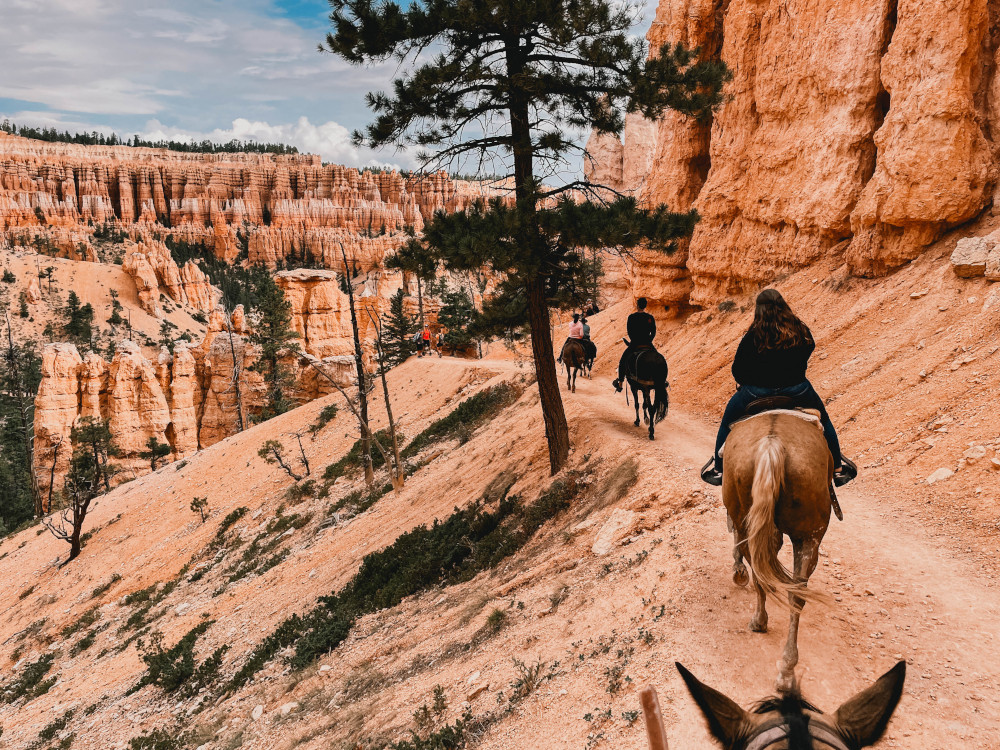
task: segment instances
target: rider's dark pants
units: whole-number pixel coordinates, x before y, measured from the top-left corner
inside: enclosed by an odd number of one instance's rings
[[[836,431],[821,399],[807,379],[798,385],[781,388],[764,388],[749,386],[740,386],[727,404],[718,433],[715,448],[716,468],[722,471],[722,460],[719,453],[729,433],[732,423],[743,417],[750,404],[757,399],[776,396],[787,396],[794,399],[795,406],[819,410],[824,434],[833,458],[835,469],[841,465],[841,451]]]

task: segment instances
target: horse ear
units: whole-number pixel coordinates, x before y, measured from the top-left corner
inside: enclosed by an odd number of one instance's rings
[[[844,738],[852,742],[855,747],[866,747],[875,743],[883,734],[902,694],[906,668],[906,661],[900,661],[871,686],[857,694],[839,707],[834,716],[838,728]]]
[[[730,747],[739,739],[744,737],[750,724],[748,714],[735,702],[720,692],[703,684],[681,664],[675,662],[675,665],[686,684],[688,689],[707,721],[711,734],[725,746]]]

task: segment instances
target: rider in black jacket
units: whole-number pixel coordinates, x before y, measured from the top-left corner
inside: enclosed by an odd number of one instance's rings
[[[793,399],[796,406],[815,409],[820,413],[822,426],[834,461],[834,482],[839,486],[853,479],[857,472],[856,466],[842,455],[835,429],[822,401],[806,377],[808,361],[815,348],[815,342],[809,329],[791,310],[777,290],[766,289],[757,298],[754,322],[739,344],[732,367],[732,373],[739,387],[726,407],[718,433],[713,457],[702,471],[703,481],[721,486],[723,465],[719,452],[727,437],[732,423],[740,419],[754,400],[775,396],[787,396]]]
[[[626,369],[629,356],[640,349],[652,346],[656,333],[656,322],[654,317],[645,311],[648,301],[644,298],[639,298],[636,303],[637,311],[631,314],[627,320],[627,331],[629,343],[620,360],[617,379],[612,382],[616,391],[622,391],[622,383],[626,376]]]

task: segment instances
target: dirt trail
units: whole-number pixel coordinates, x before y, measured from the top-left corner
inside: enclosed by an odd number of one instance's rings
[[[807,696],[829,711],[902,657],[908,661],[907,689],[885,747],[945,747],[1000,748],[1000,690],[1000,590],[982,574],[971,554],[974,541],[964,541],[962,550],[941,545],[927,527],[904,512],[913,497],[886,497],[875,476],[865,476],[839,492],[846,521],[833,520],[822,546],[821,563],[810,584],[835,596],[831,606],[808,606],[801,621],[799,674]],[[656,684],[677,686],[671,662],[679,660],[701,677],[745,705],[771,690],[787,628],[787,612],[770,603],[770,632],[762,636],[748,631],[754,596],[731,582],[731,545],[719,491],[702,485],[715,502],[696,520],[681,521],[673,530],[672,543],[692,575],[679,598],[663,664],[647,677]],[[652,443],[646,439],[645,427],[635,428],[623,398],[612,391],[605,376],[579,382],[577,395],[564,394],[571,411],[577,412],[577,430],[595,439],[627,440],[643,463],[660,464],[664,477],[680,474],[696,483],[698,469],[710,453],[715,428],[673,406]],[[690,701],[668,687],[675,711],[670,737],[678,748],[710,747]]]

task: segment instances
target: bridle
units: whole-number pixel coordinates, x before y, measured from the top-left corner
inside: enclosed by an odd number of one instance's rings
[[[764,750],[787,738],[790,730],[789,724],[780,724],[769,728],[754,737],[747,745],[745,750]],[[808,728],[809,734],[815,739],[836,750],[850,750],[841,738],[825,727],[821,725],[810,722]]]

